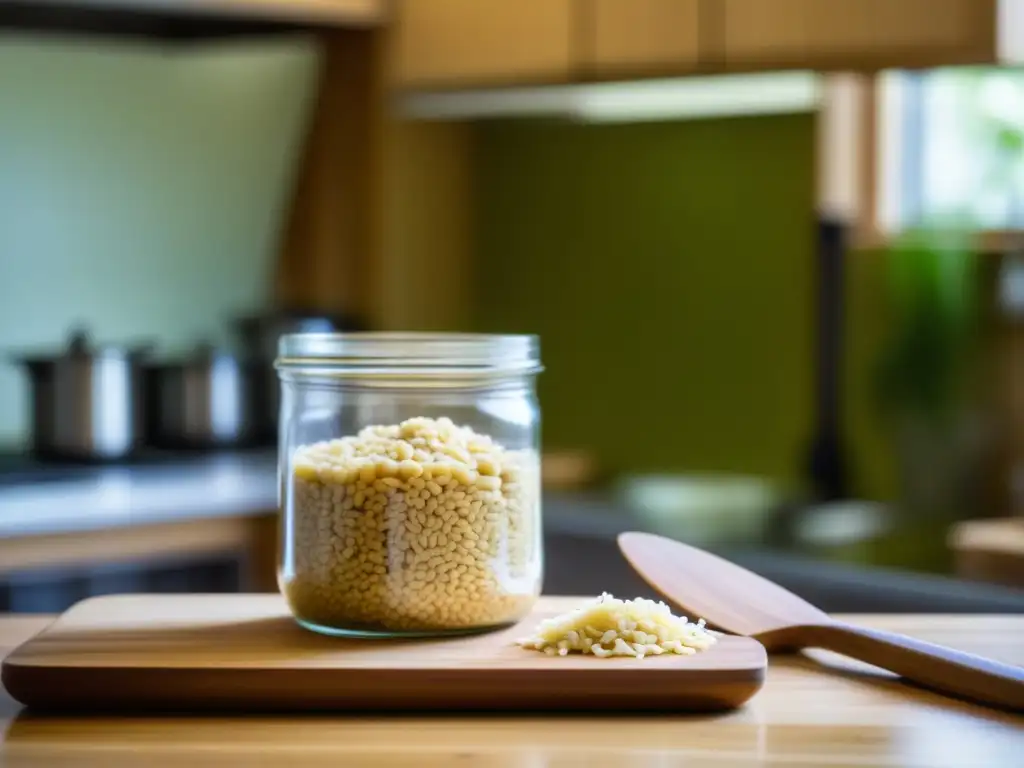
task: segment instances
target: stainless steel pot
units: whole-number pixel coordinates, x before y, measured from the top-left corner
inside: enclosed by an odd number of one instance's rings
[[[365,330],[360,323],[350,317],[285,310],[236,319],[235,326],[246,356],[257,367],[255,403],[260,440],[276,443],[280,398],[280,389],[277,373],[273,366],[277,353],[278,342],[281,336],[294,333],[325,333],[347,331]]]
[[[195,448],[234,447],[249,444],[257,437],[259,431],[257,405],[255,398],[256,368],[236,356],[204,344],[183,361],[147,365],[146,382],[148,409],[147,440],[159,448]]]
[[[113,460],[130,456],[141,444],[144,420],[141,361],[149,347],[91,346],[84,331],[72,335],[68,348],[57,355],[19,356],[14,359],[27,369],[31,385],[32,419],[32,450],[40,456],[89,460]]]

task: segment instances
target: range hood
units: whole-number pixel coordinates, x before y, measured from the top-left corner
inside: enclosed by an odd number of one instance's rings
[[[73,33],[172,39],[206,38],[270,32],[375,26],[383,21],[385,0],[0,0],[0,32],[13,31]]]

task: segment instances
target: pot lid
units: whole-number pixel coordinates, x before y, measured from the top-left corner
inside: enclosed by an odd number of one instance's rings
[[[207,339],[196,342],[193,346],[183,353],[168,356],[153,363],[153,367],[164,368],[183,366],[209,365],[219,361],[237,361],[242,358],[229,348],[217,345]]]
[[[61,360],[83,360],[101,358],[129,358],[146,356],[152,350],[152,343],[148,342],[125,345],[108,343],[102,344],[94,343],[85,329],[77,328],[70,333],[63,349],[53,353],[26,353],[13,355],[13,359],[24,364],[40,364],[54,362]]]
[[[215,360],[229,358],[234,359],[236,356],[233,351],[215,344],[209,340],[204,339],[196,343],[188,353],[184,357],[184,361],[190,363],[209,363]]]
[[[266,333],[279,334],[298,333],[355,331],[366,330],[365,324],[354,315],[334,312],[284,308],[234,318],[233,325],[244,335]]]

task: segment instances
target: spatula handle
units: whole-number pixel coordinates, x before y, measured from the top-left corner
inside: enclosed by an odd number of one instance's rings
[[[1014,666],[895,633],[838,623],[813,628],[808,646],[830,650],[893,672],[913,682],[937,692],[991,706],[1024,712],[1024,667]]]

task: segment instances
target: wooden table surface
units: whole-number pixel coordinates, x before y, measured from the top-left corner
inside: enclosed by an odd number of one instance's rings
[[[699,765],[846,766],[949,766],[957,768],[1024,765],[1024,717],[949,700],[911,688],[878,671],[828,655],[772,657],[766,686],[744,709],[716,716],[441,716],[278,716],[214,718],[184,715],[144,718],[29,715],[0,690],[0,764],[6,768],[25,766],[226,766],[390,766],[511,768]],[[850,621],[901,632],[1024,666],[1024,616],[849,616]],[[49,617],[0,616],[0,656],[48,624]]]

